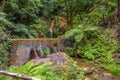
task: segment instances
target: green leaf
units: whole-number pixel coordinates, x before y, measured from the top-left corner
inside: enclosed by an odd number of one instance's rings
[[[80,42],[83,38],[84,37],[83,33],[79,33],[81,34],[77,34],[75,37],[76,42]]]

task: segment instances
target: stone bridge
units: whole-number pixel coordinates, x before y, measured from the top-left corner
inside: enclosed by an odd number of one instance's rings
[[[36,58],[41,58],[46,57],[47,53],[48,54],[59,52],[64,52],[63,40],[60,38],[40,38],[36,39],[36,38],[34,39],[11,39],[11,47],[12,45],[11,52],[11,56],[10,65],[20,65],[24,64],[29,60]]]
[[[58,47],[62,44],[64,44],[61,42],[63,42],[61,38],[36,38],[34,39],[11,39],[12,45],[12,47],[18,46],[20,44],[37,44],[41,43],[47,45],[47,46],[51,46],[51,47],[55,45]]]

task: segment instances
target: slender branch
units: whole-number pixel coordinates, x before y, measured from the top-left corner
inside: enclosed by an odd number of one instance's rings
[[[27,75],[20,74],[16,73],[13,73],[5,71],[0,70],[0,76],[1,74],[4,75],[9,76],[22,79],[27,80],[41,80],[43,79],[39,79],[31,77]]]

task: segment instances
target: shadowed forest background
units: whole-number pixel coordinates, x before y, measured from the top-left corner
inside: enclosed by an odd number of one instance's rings
[[[42,79],[47,80],[100,80],[97,75],[93,74],[92,78],[87,76],[86,78],[85,73],[85,72],[83,68],[75,63],[74,61],[78,60],[78,59],[83,61],[83,63],[96,65],[103,68],[103,69],[116,77],[116,79],[107,79],[110,80],[119,80],[120,78],[120,0],[0,0],[0,54],[0,70],[2,70],[23,74]],[[72,75],[69,75],[69,70],[65,69],[66,73],[64,72],[66,74],[60,74],[60,73],[56,71],[63,71],[55,68],[53,68],[57,70],[55,70],[50,66],[50,67],[47,66],[51,64],[44,64],[35,66],[32,64],[28,62],[28,63],[22,66],[11,66],[9,65],[11,54],[12,56],[11,50],[10,39],[25,39],[46,38],[50,38],[50,34],[49,29],[51,22],[54,17],[55,23],[53,29],[53,38],[60,38],[64,40],[64,50],[67,55],[73,59],[73,62],[71,62],[73,72]],[[65,28],[66,32],[63,34],[60,33],[59,26],[60,28],[58,19],[60,15],[64,15],[64,19],[66,20],[67,25]],[[0,74],[0,80],[8,80],[9,77]],[[89,71],[94,70],[95,66],[92,66]],[[13,78],[9,80],[19,80],[21,80],[17,78]],[[49,48],[48,50],[47,48],[46,53],[50,54]],[[30,71],[26,69],[31,65]],[[79,76],[76,71],[79,71]],[[103,80],[105,79],[100,78]]]

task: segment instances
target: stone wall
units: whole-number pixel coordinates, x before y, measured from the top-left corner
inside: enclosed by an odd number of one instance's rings
[[[49,46],[52,46],[56,44],[58,47],[61,43],[62,45],[62,39],[58,38],[37,38],[33,39],[11,39],[12,43],[12,47],[16,46],[20,44],[24,44],[29,43],[35,44],[42,43]]]
[[[62,39],[58,38],[42,38],[38,39],[12,39],[11,42],[12,43],[11,46],[12,46],[11,49],[11,54],[10,65],[19,65],[17,66],[25,64],[27,61],[33,59],[38,58],[42,58],[46,57],[46,56],[48,53],[49,51],[49,55],[50,54],[58,52],[64,52],[64,47],[62,41],[63,43]],[[44,51],[47,50],[47,52]]]

